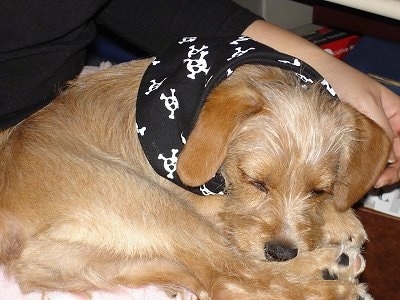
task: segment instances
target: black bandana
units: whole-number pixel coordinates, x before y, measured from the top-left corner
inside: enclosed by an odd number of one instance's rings
[[[277,67],[294,72],[302,83],[307,84],[320,81],[334,97],[334,92],[327,82],[313,69],[305,63],[294,57],[284,54],[244,36],[202,39],[194,37],[185,37],[155,59],[150,65],[143,76],[138,93],[136,112],[137,128],[138,136],[147,159],[158,174],[194,193],[202,195],[224,194],[225,185],[222,177],[219,173],[207,183],[199,187],[188,187],[181,182],[176,172],[176,165],[178,156],[195,124],[205,100],[209,94],[220,82],[226,78],[239,66],[245,64],[259,64]]]

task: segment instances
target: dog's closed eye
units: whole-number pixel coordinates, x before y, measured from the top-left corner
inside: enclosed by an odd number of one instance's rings
[[[312,197],[323,196],[321,195],[329,194],[326,190],[322,189],[321,189],[315,188],[317,189],[313,189],[309,192]]]
[[[268,192],[268,188],[266,183],[264,182],[255,180],[251,180],[250,183],[259,190],[266,193]]]
[[[263,180],[257,179],[252,176],[248,175],[245,171],[240,168],[239,169],[240,173],[241,172],[242,177],[246,183],[247,182],[262,192],[267,193],[269,190],[267,183]]]

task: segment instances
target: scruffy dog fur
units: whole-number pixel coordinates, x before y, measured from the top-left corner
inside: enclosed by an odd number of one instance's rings
[[[345,103],[333,100],[316,87],[302,88],[292,74],[272,67],[249,65],[240,67],[211,93],[195,127],[179,157],[177,170],[184,183],[193,187],[206,183],[219,169],[227,182],[227,195],[203,197],[191,194],[156,174],[148,163],[138,142],[135,124],[135,104],[138,86],[150,59],[115,66],[77,79],[49,105],[15,127],[1,133],[0,141],[0,260],[9,274],[15,276],[24,292],[54,290],[77,292],[112,288],[119,284],[136,287],[148,284],[190,289],[201,299],[345,299],[368,298],[365,286],[357,282],[357,275],[364,269],[364,261],[358,250],[366,238],[366,234],[350,207],[369,190],[385,166],[391,142],[376,124]],[[208,141],[211,132],[213,143]]]

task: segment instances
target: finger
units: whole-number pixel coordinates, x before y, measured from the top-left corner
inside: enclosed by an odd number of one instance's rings
[[[389,163],[392,163],[398,159],[400,159],[400,138],[398,134],[398,131],[396,131],[396,134],[393,140],[392,152],[390,154],[388,160]],[[400,121],[399,119],[399,123],[400,125]]]
[[[393,184],[399,181],[399,180],[400,160],[398,160],[388,166],[381,175],[378,179],[374,186],[376,188],[380,188],[380,187]]]
[[[388,157],[388,163],[392,164],[393,163],[396,161],[396,156],[393,150],[391,150]]]

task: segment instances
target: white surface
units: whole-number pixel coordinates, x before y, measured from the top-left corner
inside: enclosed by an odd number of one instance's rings
[[[379,15],[395,19],[400,20],[400,0],[325,0],[331,2],[350,7],[362,10]]]
[[[233,1],[255,13],[262,17],[271,23],[287,29],[292,29],[312,22],[312,13],[313,9],[312,6],[303,4],[296,1],[286,0],[233,0]]]
[[[364,206],[368,207],[375,210],[400,218],[400,184],[390,187],[384,187],[380,189],[371,191],[364,199]]]
[[[82,293],[81,294],[77,294],[58,292],[47,292],[43,293],[39,292],[33,292],[26,294],[22,293],[17,283],[13,277],[9,277],[5,274],[3,266],[0,265],[0,299],[3,300],[90,300],[167,300],[197,300],[196,296],[187,290],[182,289],[180,294],[175,297],[170,296],[165,293],[165,291],[155,286],[148,286],[141,288],[129,288],[120,286],[113,291],[93,291],[90,295]]]

